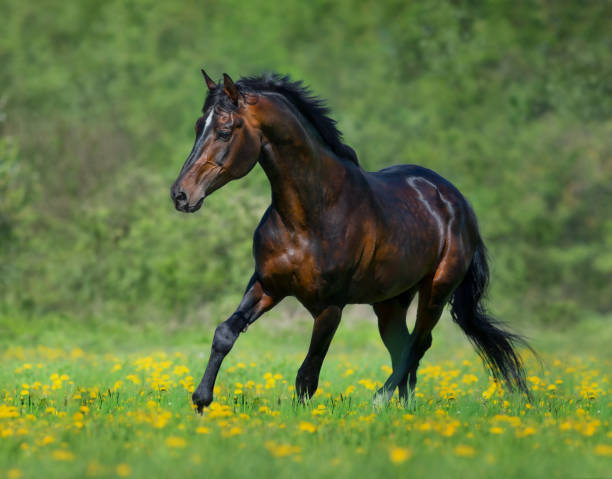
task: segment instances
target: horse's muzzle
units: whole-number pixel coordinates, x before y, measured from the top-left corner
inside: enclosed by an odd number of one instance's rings
[[[196,203],[194,205],[190,205],[187,195],[179,186],[175,185],[171,189],[171,197],[177,210],[182,212],[191,213],[195,212],[199,210],[204,200],[204,196]]]

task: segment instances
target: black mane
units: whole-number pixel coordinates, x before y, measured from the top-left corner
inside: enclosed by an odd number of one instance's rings
[[[324,100],[316,96],[300,81],[293,82],[288,75],[284,76],[274,73],[260,76],[244,77],[237,81],[236,85],[241,93],[261,93],[270,92],[280,94],[287,99],[316,130],[322,139],[336,155],[358,164],[357,156],[353,149],[342,142],[342,134],[336,126],[336,121],[328,116],[330,111]],[[209,94],[204,105],[204,111],[217,102],[229,103],[223,89],[220,85]]]

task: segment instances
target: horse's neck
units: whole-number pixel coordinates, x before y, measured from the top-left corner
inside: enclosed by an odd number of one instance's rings
[[[342,192],[342,187],[347,178],[347,165],[325,148],[315,142],[311,142],[305,146],[267,144],[264,148],[260,162],[270,182],[272,191],[272,204],[287,226],[297,229],[309,229],[316,225],[323,217],[328,209],[335,204]]]

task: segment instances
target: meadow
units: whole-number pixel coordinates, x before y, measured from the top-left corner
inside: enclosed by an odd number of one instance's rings
[[[443,477],[460,474],[478,477],[608,477],[612,466],[611,399],[609,395],[609,328],[596,336],[584,325],[565,334],[533,334],[533,342],[542,356],[543,365],[528,357],[528,381],[534,395],[531,402],[517,394],[508,393],[488,376],[476,354],[447,317],[435,332],[434,345],[421,366],[415,400],[403,406],[395,399],[386,407],[373,407],[372,395],[390,371],[388,357],[378,337],[374,319],[365,320],[366,309],[355,308],[343,323],[323,369],[320,386],[314,398],[305,405],[296,404],[293,385],[296,370],[305,354],[310,322],[286,310],[261,321],[240,338],[220,372],[214,403],[199,417],[191,406],[190,395],[203,370],[212,334],[210,329],[175,332],[164,337],[116,331],[116,346],[95,341],[95,331],[83,332],[76,327],[72,337],[55,336],[47,329],[38,339],[40,344],[4,344],[0,356],[0,479],[38,477],[43,470],[46,477],[189,477],[198,474],[208,477],[375,477],[406,475],[413,477]],[[58,346],[42,345],[53,338]]]
[[[0,49],[0,479],[47,477],[353,477],[611,477],[610,376],[612,333],[612,218],[610,214],[612,174],[612,2],[463,0],[377,1],[349,0],[218,1],[84,0],[77,2],[0,0],[3,23]],[[206,91],[199,68],[218,80],[225,71],[235,78],[272,71],[289,74],[326,100],[347,144],[354,148],[364,169],[376,170],[398,163],[412,163],[431,168],[455,184],[474,206],[491,259],[491,311],[528,335],[544,364],[526,356],[533,401],[497,387],[464,337],[446,316],[434,330],[433,346],[422,363],[415,402],[373,408],[373,391],[387,377],[390,363],[369,308],[348,308],[324,365],[318,394],[306,405],[295,404],[294,377],[306,353],[312,325],[305,311],[289,300],[259,320],[239,340],[220,371],[215,404],[200,417],[191,409],[190,392],[203,372],[215,326],[233,311],[253,269],[252,233],[270,201],[270,187],[261,167],[211,196],[197,216],[174,211],[168,191],[194,142],[194,128]]]

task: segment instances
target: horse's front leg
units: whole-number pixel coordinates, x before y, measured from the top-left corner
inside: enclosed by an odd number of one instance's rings
[[[199,385],[193,394],[192,399],[199,412],[213,401],[213,389],[218,372],[224,358],[230,351],[240,333],[247,330],[245,329],[265,312],[273,307],[278,302],[273,298],[265,293],[259,280],[253,275],[241,302],[236,311],[216,328],[214,336],[209,360],[203,377]]]
[[[296,379],[296,390],[299,401],[311,398],[318,386],[319,376],[323,361],[325,357],[332,339],[341,319],[342,308],[335,306],[328,306],[315,316],[311,342],[308,353],[302,365],[298,371]]]

